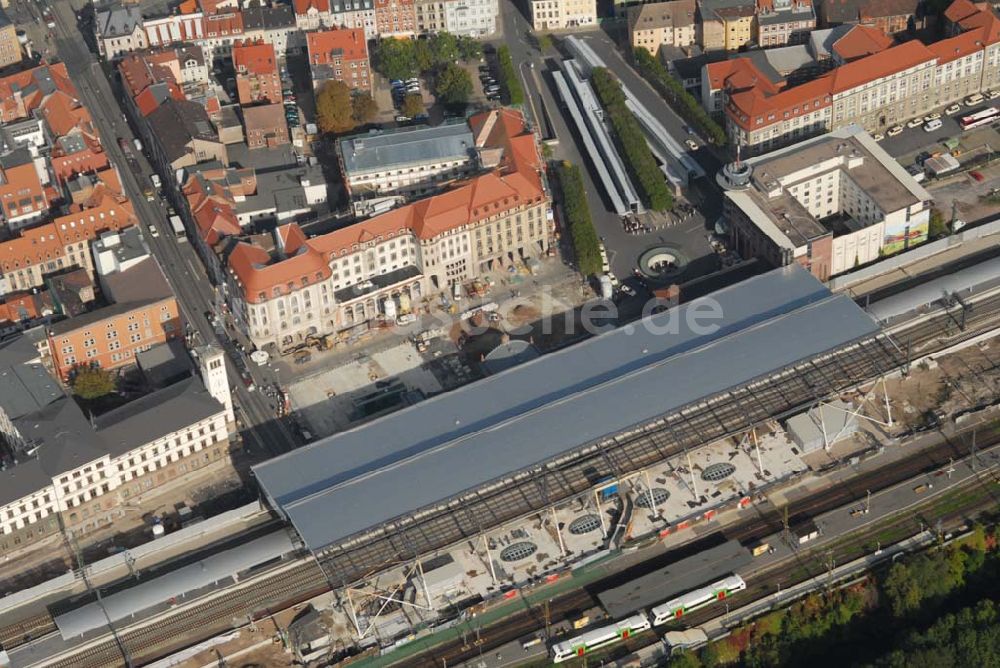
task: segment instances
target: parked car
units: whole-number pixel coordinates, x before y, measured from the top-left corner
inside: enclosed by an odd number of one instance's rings
[[[969,176],[973,178],[976,182],[983,182],[985,179],[982,173],[978,171],[968,171]]]
[[[402,80],[395,79],[390,81],[390,84],[393,88],[400,87],[404,84]]]
[[[903,132],[903,127],[897,125],[890,128],[887,132],[887,136],[891,137],[895,137]]]
[[[877,134],[872,135],[873,140],[877,142],[879,142],[885,139],[885,135],[884,135],[880,133],[875,133]]]
[[[938,130],[942,127],[942,121],[939,119],[934,119],[927,122],[924,126],[924,132],[932,132]]]
[[[920,127],[925,121],[921,118],[916,118],[907,122],[906,125],[907,128],[913,128]]]
[[[962,107],[958,104],[954,104],[945,109],[943,113],[951,115],[955,114],[961,111]]]
[[[985,93],[986,98],[991,100],[995,99],[1000,98],[1000,91],[996,90],[990,90]]]
[[[924,117],[924,120],[930,122],[928,121],[936,120],[941,118],[941,114],[936,112],[929,114]]]
[[[686,146],[691,150],[697,150],[698,148],[698,143],[691,139],[686,139],[685,142]]]
[[[974,106],[983,102],[984,98],[982,94],[977,93],[969,97],[964,100],[964,104],[969,107]]]
[[[395,117],[395,121],[400,123],[404,122],[408,122],[412,119],[410,117],[403,115],[398,115]]]

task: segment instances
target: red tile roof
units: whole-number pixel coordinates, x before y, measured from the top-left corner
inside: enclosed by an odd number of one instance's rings
[[[784,84],[776,84],[760,71],[750,59],[742,57],[707,64],[707,69],[711,90],[726,90],[734,92],[753,89],[759,87],[767,95],[777,94],[782,88]]]
[[[959,23],[960,21],[978,13],[981,10],[969,0],[956,0],[949,5],[944,14],[945,18],[954,23]]]
[[[277,74],[278,66],[273,45],[269,43],[244,41],[233,45],[232,55],[234,68],[237,74],[244,74],[260,76]]]
[[[881,30],[869,26],[857,25],[852,28],[842,37],[833,44],[832,50],[845,61],[849,61],[881,52],[889,48],[894,44],[894,40],[886,35]]]
[[[329,0],[293,0],[294,11],[296,15],[306,15],[310,8],[315,8],[316,11],[320,13],[328,13],[330,10],[330,4]]]
[[[422,239],[429,239],[448,231],[479,221],[521,205],[543,201],[545,194],[538,171],[540,163],[532,134],[525,131],[523,117],[516,111],[506,109],[487,112],[469,118],[470,127],[477,136],[487,128],[487,144],[506,148],[502,170],[471,178],[450,190],[329,233],[299,242],[300,231],[287,231],[295,249],[294,257],[272,262],[266,250],[241,242],[229,257],[229,266],[242,286],[246,302],[257,303],[272,298],[276,287],[284,294],[291,283],[293,289],[300,287],[302,276],[310,282],[329,277],[329,259],[351,250],[354,246],[376,238],[411,233]]]
[[[363,29],[351,29],[341,28],[307,33],[307,40],[309,60],[310,65],[323,64],[330,64],[335,56],[339,56],[343,61],[368,60],[367,45]]]

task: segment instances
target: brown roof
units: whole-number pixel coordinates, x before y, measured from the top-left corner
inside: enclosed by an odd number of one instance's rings
[[[525,130],[523,116],[516,111],[505,109],[488,111],[471,117],[469,123],[475,135],[484,135],[483,140],[506,148],[503,170],[477,176],[448,191],[300,243],[297,231],[288,230],[296,251],[291,257],[273,262],[270,254],[263,248],[240,242],[230,255],[228,265],[243,288],[244,298],[252,304],[272,298],[276,290],[281,293],[300,288],[304,281],[313,282],[330,276],[329,260],[377,237],[387,238],[401,234],[413,234],[422,239],[429,239],[449,230],[482,220],[527,203],[541,202],[545,195],[539,173],[540,163],[532,134]]]
[[[918,0],[864,0],[859,6],[859,16],[861,20],[891,17],[910,16],[915,15],[917,6],[919,4]]]
[[[691,26],[695,23],[696,0],[674,0],[669,2],[645,3],[629,9],[628,16],[629,25],[631,30],[646,30],[667,27],[673,27],[677,28]]]
[[[894,40],[875,27],[858,25],[853,27],[842,37],[832,45],[832,50],[845,61],[849,61],[884,51],[893,45]]]

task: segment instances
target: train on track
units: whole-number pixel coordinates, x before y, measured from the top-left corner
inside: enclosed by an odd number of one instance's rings
[[[725,578],[689,592],[651,608],[648,613],[640,612],[615,623],[590,630],[568,640],[553,643],[550,648],[550,655],[554,663],[561,663],[577,657],[581,657],[593,651],[628,639],[635,635],[670,622],[680,620],[684,615],[707,606],[714,602],[721,601],[746,588],[746,583],[739,575],[731,574]]]

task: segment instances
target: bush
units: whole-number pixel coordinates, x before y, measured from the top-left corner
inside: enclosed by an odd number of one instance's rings
[[[725,131],[690,93],[685,90],[681,82],[671,76],[661,61],[644,48],[639,47],[634,50],[634,61],[640,74],[652,83],[654,87],[688,123],[699,128],[709,141],[718,146],[724,146],[728,140]]]
[[[75,394],[83,399],[90,400],[105,396],[115,391],[116,387],[115,377],[109,372],[98,367],[80,366],[74,370],[71,385]]]
[[[563,161],[558,170],[558,179],[562,192],[562,202],[564,217],[564,224],[570,235],[579,271],[585,275],[595,275],[601,272],[602,266],[599,249],[599,240],[592,221],[583,180],[579,167]]]
[[[516,69],[513,63],[508,46],[504,45],[499,48],[497,52],[501,89],[504,95],[506,104],[516,105],[520,105],[524,103],[524,92]]]
[[[595,68],[592,73],[591,82],[606,112],[606,116],[611,124],[617,139],[618,146],[622,153],[632,177],[638,182],[645,203],[648,208],[658,211],[666,211],[672,207],[672,196],[664,177],[650,149],[644,134],[634,115],[625,105],[625,96],[619,84],[605,68]]]

